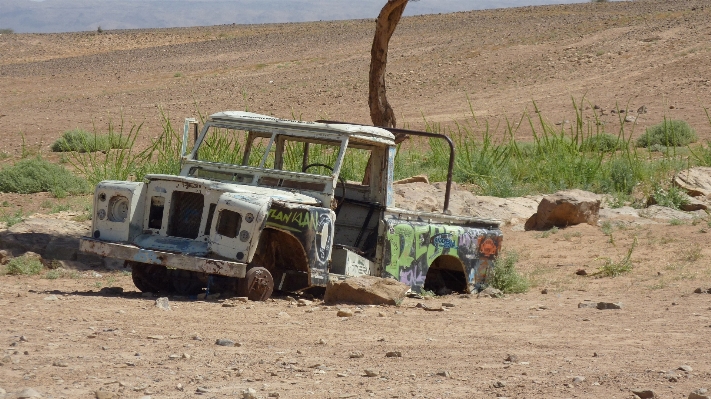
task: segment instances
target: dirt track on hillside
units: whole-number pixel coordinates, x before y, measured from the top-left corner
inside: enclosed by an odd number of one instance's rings
[[[172,311],[155,309],[153,297],[141,297],[126,274],[113,271],[88,271],[57,278],[0,276],[0,388],[12,392],[30,386],[47,398],[93,398],[99,389],[127,398],[242,397],[242,390],[253,387],[261,398],[277,392],[281,398],[633,398],[633,388],[653,389],[660,398],[685,398],[696,388],[711,388],[711,295],[692,293],[698,287],[711,288],[711,251],[708,246],[709,221],[698,220],[622,225],[606,236],[599,227],[577,226],[550,233],[516,231],[505,225],[505,248],[520,253],[519,268],[533,280],[531,292],[495,300],[452,296],[428,300],[428,304],[453,303],[449,311],[427,312],[414,306],[423,300],[408,299],[399,307],[363,308],[351,318],[338,318],[334,307],[326,308],[318,301],[303,307],[283,296],[269,302],[223,307],[220,301],[193,301],[171,297]],[[711,139],[711,128],[702,107],[711,105],[711,6],[700,1],[643,1],[528,8],[405,18],[392,39],[389,69],[389,96],[402,124],[422,128],[422,116],[446,124],[469,117],[468,97],[479,122],[517,121],[534,99],[549,122],[575,121],[571,100],[584,98],[607,111],[601,117],[608,132],[617,133],[619,117],[609,111],[618,105],[639,117],[636,132],[667,117],[687,119],[704,139]],[[0,35],[0,150],[11,155],[4,162],[16,161],[21,152],[20,131],[29,147],[43,151],[65,130],[77,127],[104,130],[109,119],[144,123],[141,145],[160,133],[159,106],[180,126],[183,117],[227,109],[244,109],[283,117],[322,118],[367,122],[367,66],[373,21],[344,22],[42,35]],[[632,255],[634,271],[615,279],[577,276],[578,268],[594,273],[607,259],[622,260],[636,237],[638,243]],[[3,210],[50,211],[46,194],[26,196],[2,194]],[[584,302],[622,302],[621,310],[578,309]],[[229,338],[242,345],[228,348],[214,345],[217,338]],[[101,291],[105,287],[123,287],[123,294]],[[402,358],[385,358],[388,351],[401,351]],[[377,377],[363,377],[366,368],[380,373]],[[60,201],[85,203],[87,198],[77,197]],[[524,124],[518,134],[525,139],[529,135]],[[349,358],[350,352],[363,352],[363,358]],[[648,114],[635,113],[644,104]],[[686,364],[691,372],[676,370]]]

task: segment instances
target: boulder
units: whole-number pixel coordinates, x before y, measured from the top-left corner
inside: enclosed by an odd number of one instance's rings
[[[544,196],[538,206],[536,213],[528,219],[525,225],[525,230],[543,230],[551,228],[555,226],[559,227],[563,227],[585,223],[595,226],[598,221],[601,202],[601,197],[593,193],[581,190],[572,190],[560,191],[552,195]]]
[[[14,225],[0,233],[0,247],[13,251],[24,252],[30,251],[38,253],[45,259],[68,260],[77,260],[77,255],[80,237],[89,235],[90,229],[88,225],[81,223],[65,220],[51,218],[33,217]]]
[[[689,196],[695,197],[699,196],[703,196],[705,197],[711,195],[711,167],[694,167],[681,172],[674,177],[673,182],[675,185],[685,190]]]
[[[401,302],[410,287],[407,285],[390,278],[382,278],[371,276],[357,276],[338,281],[331,281],[329,282],[324,295],[324,302],[327,304],[342,303],[349,303],[373,305],[387,304],[388,305],[395,305]]]

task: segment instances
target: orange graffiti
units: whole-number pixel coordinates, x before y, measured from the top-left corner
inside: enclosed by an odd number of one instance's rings
[[[479,250],[484,256],[489,257],[496,255],[498,251],[498,247],[492,238],[484,237],[486,236],[480,236],[478,242],[479,240]]]

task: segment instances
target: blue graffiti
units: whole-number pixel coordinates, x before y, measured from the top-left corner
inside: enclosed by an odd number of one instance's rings
[[[437,250],[442,249],[456,249],[457,247],[452,235],[453,234],[447,233],[441,233],[436,235],[431,238],[431,242]]]

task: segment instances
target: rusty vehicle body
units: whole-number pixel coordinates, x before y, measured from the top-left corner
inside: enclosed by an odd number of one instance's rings
[[[95,189],[92,236],[81,239],[81,251],[125,260],[131,268],[134,282],[141,291],[170,291],[187,295],[228,287],[252,299],[267,299],[274,289],[293,291],[326,286],[330,280],[360,275],[391,277],[410,285],[413,290],[472,292],[484,284],[502,242],[499,221],[451,215],[446,211],[451,184],[452,157],[444,212],[430,213],[399,209],[393,206],[393,181],[396,147],[392,132],[381,128],[336,122],[307,122],[286,120],[247,112],[226,111],[210,115],[198,135],[198,122],[185,119],[180,175],[148,175],[143,182],[103,181]],[[369,159],[371,165],[356,176],[350,167],[344,171],[356,159]]]

